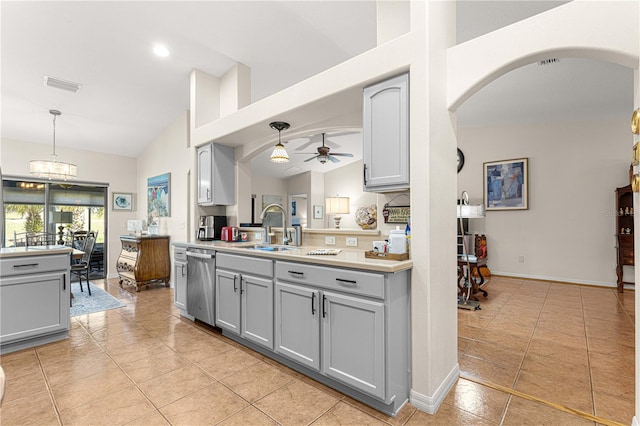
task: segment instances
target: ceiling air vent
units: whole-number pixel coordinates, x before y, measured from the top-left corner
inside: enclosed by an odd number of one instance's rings
[[[81,89],[82,85],[79,83],[73,82],[50,76],[44,75],[44,85],[46,86],[76,93]]]
[[[550,59],[545,59],[541,61],[538,62],[538,65],[541,66],[545,66],[555,64],[560,62],[560,59],[556,58],[548,58]]]

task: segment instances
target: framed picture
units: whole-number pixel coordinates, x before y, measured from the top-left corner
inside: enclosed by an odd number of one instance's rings
[[[148,216],[159,217],[170,217],[170,173],[166,173],[161,175],[149,178],[148,179],[147,189],[148,205]]]
[[[134,211],[134,198],[133,193],[113,192],[112,195],[112,211]]]
[[[321,205],[314,205],[313,208],[313,218],[316,219],[322,219],[323,217],[323,206]]]
[[[509,160],[490,162],[485,162],[483,166],[484,172],[484,202],[486,206],[486,210],[521,210],[528,209],[528,158],[521,158]]]

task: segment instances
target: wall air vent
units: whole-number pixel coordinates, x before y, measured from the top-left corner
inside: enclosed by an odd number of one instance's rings
[[[44,75],[44,85],[46,86],[55,88],[76,93],[81,89],[82,85],[79,83],[73,82],[50,76]]]
[[[560,62],[560,59],[556,58],[548,58],[550,59],[545,59],[541,61],[538,62],[538,65],[541,66],[545,66],[555,64]]]

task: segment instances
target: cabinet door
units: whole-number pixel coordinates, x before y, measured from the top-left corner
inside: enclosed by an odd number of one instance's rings
[[[384,304],[363,299],[329,292],[322,293],[321,309],[323,318],[322,327],[322,373],[355,388],[380,399],[385,399],[385,355]]]
[[[179,309],[185,311],[187,310],[186,304],[187,300],[187,263],[181,262],[174,262],[174,305]]]
[[[266,279],[242,274],[240,282],[242,326],[241,335],[244,338],[273,350],[273,281],[270,279]]]
[[[236,334],[240,334],[240,275],[228,271],[217,269],[215,286],[216,290],[215,305],[215,325],[221,328],[223,328]]]
[[[204,204],[204,205],[212,203],[212,144],[208,144],[198,148],[197,153],[197,188],[198,192],[197,199],[198,204]]]
[[[0,284],[0,339],[2,343],[34,337],[69,329],[69,306],[70,302],[69,275],[64,272],[51,272],[53,273],[32,274],[3,278]]]
[[[363,112],[363,139],[364,191],[389,191],[409,188],[409,101],[408,92],[409,84],[408,73],[365,88],[363,93],[364,97]]]
[[[276,345],[276,352],[317,371],[320,369],[320,348],[319,291],[304,287],[276,282],[275,291],[276,300],[275,305],[276,313],[275,317]]]

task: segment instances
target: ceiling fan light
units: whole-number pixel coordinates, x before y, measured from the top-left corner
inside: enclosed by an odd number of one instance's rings
[[[271,162],[278,163],[284,163],[289,162],[289,157],[284,146],[280,142],[275,146],[270,158]]]

